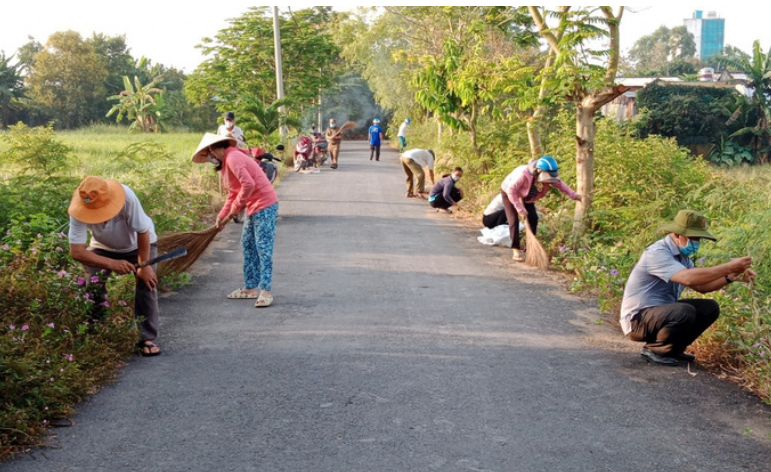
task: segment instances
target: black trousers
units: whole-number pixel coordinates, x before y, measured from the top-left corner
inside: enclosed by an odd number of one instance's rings
[[[521,249],[520,233],[519,228],[519,215],[511,201],[510,201],[506,192],[502,191],[503,202],[504,208],[509,226],[510,236],[512,243],[511,249]],[[536,235],[538,223],[538,214],[534,203],[523,203],[527,212],[527,220],[533,233]]]
[[[657,354],[670,357],[683,352],[691,344],[710,326],[718,319],[720,310],[718,303],[709,299],[684,299],[676,303],[653,307],[644,309],[631,320],[632,330],[629,334],[629,338],[634,341],[646,342],[645,347]]]
[[[429,205],[433,208],[444,209],[449,209],[452,205],[439,193],[433,201],[429,201]],[[457,204],[462,198],[461,192],[457,188],[453,187],[450,193],[451,197]]]
[[[376,144],[378,145],[370,145],[371,154],[370,156],[370,160],[372,160],[374,153],[375,158],[379,161],[380,154],[380,150],[381,144]]]
[[[150,290],[142,280],[135,276],[136,281],[134,306],[136,318],[142,320],[139,326],[143,340],[155,340],[158,334],[159,320],[158,289]],[[94,301],[94,309],[92,315],[98,319],[103,319],[105,311],[101,305],[105,301],[106,293],[106,283],[111,271],[104,268],[85,265],[86,272],[89,276],[89,289],[93,291]],[[125,260],[133,264],[138,263],[138,249],[124,254],[98,249],[89,249],[98,255],[116,260]],[[157,257],[157,246],[153,242],[150,249],[150,258]],[[152,268],[155,272],[157,266],[153,264]]]
[[[484,226],[491,229],[501,225],[507,224],[508,222],[505,211],[505,208],[489,215],[484,215],[482,221]]]

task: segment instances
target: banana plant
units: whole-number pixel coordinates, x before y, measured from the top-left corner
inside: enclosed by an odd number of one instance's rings
[[[157,87],[163,77],[158,76],[143,86],[138,76],[134,76],[133,85],[128,76],[124,76],[124,90],[117,95],[111,96],[108,100],[117,102],[109,111],[106,116],[109,117],[116,114],[116,122],[120,122],[125,118],[132,121],[130,129],[138,128],[145,132],[159,132],[165,129],[163,118],[166,105],[162,89]]]

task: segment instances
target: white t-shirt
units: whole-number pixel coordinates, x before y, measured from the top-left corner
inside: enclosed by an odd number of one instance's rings
[[[432,170],[434,169],[434,156],[427,150],[417,149],[413,149],[404,152],[401,156],[411,159],[417,163],[422,167],[426,167]]]
[[[235,125],[232,130],[227,128],[225,124],[220,125],[216,133],[221,136],[226,136],[230,135],[237,140],[237,144],[239,148],[246,148],[245,136],[241,128]]]
[[[409,126],[410,125],[406,122],[403,122],[400,126],[397,136],[398,137],[406,137],[406,133]]]
[[[504,209],[504,206],[502,202],[502,195],[499,193],[490,203],[486,208],[483,213],[483,215],[487,216],[497,212]]]
[[[120,253],[126,253],[138,249],[137,238],[137,233],[144,233],[149,232],[151,244],[157,242],[157,237],[152,220],[144,211],[135,193],[127,186],[123,185],[126,195],[126,201],[121,211],[114,217],[105,223],[95,224],[88,224],[81,222],[70,216],[69,240],[70,244],[86,244],[88,240],[88,231],[93,235],[89,247]]]

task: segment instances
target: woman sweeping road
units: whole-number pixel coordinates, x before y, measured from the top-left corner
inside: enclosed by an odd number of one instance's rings
[[[568,186],[558,178],[558,164],[552,156],[544,156],[537,160],[531,159],[527,165],[520,166],[513,170],[504,180],[501,186],[502,201],[508,222],[513,251],[513,259],[522,263],[525,259],[521,250],[519,224],[519,217],[526,219],[534,235],[537,231],[538,217],[534,202],[545,196],[551,186],[553,186],[574,200],[581,201],[581,196],[576,193]]]
[[[247,219],[243,226],[241,240],[243,252],[243,269],[246,288],[239,288],[229,294],[227,298],[242,299],[256,299],[255,307],[269,307],[273,301],[271,290],[272,282],[273,252],[278,211],[278,199],[272,185],[256,161],[243,151],[237,148],[236,140],[228,137],[206,133],[202,139],[192,158],[193,162],[200,163],[210,162],[221,175],[223,186],[228,192],[227,199],[217,217],[216,226],[220,227],[230,218],[238,214],[242,208],[246,209]]]

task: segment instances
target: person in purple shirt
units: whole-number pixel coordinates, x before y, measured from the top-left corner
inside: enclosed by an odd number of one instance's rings
[[[380,125],[380,121],[377,117],[373,121],[373,125],[368,129],[370,148],[371,153],[370,156],[370,161],[374,157],[379,162],[381,141],[383,140],[383,131]]]
[[[428,200],[430,206],[438,211],[442,210],[448,213],[452,213],[451,207],[456,205],[463,197],[461,189],[455,186],[462,176],[463,172],[461,167],[455,167],[451,173],[443,176],[432,188]]]

